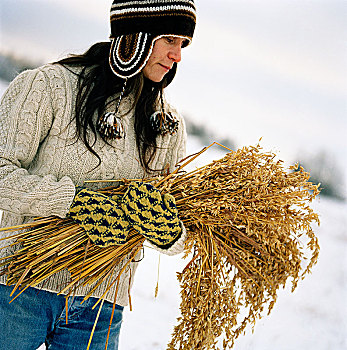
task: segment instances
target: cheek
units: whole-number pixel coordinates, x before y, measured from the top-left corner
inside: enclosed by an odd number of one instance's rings
[[[154,64],[152,64],[149,60],[143,69],[142,72],[145,77],[149,79],[151,79],[152,76],[154,71],[155,71],[154,68],[155,67]]]
[[[149,71],[153,69],[160,60],[158,56],[154,53],[152,51],[152,53],[149,58],[144,68],[144,71]]]
[[[154,63],[150,60],[149,59],[145,66],[143,70],[143,72],[148,72],[152,70]]]
[[[149,58],[148,62],[149,64],[153,64],[157,62],[159,58],[157,54],[153,52],[152,53]]]

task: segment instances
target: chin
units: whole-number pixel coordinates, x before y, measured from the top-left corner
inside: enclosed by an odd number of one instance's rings
[[[158,83],[162,81],[164,77],[164,75],[160,76],[155,76],[149,77],[150,80],[156,83]]]
[[[153,82],[157,83],[161,82],[166,74],[149,74],[145,72],[143,73],[144,77],[152,81]]]

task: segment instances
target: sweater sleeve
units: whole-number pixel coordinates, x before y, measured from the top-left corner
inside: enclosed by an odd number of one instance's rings
[[[54,116],[52,105],[49,81],[43,70],[37,69],[30,71],[25,71],[16,78],[5,92],[0,104],[0,209],[22,216],[45,216],[56,215],[64,218],[75,195],[75,187],[71,179],[65,176],[59,179],[52,175],[39,176],[29,173],[30,165],[38,151],[41,143],[49,132]]]

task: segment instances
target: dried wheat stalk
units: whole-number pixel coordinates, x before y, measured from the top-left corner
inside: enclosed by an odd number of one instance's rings
[[[317,239],[312,230],[313,222],[319,223],[318,216],[308,205],[319,193],[318,187],[309,182],[309,174],[301,168],[293,167],[291,172],[285,171],[282,162],[277,160],[274,154],[262,152],[261,146],[245,147],[203,167],[187,173],[177,172],[150,181],[164,193],[169,192],[175,197],[180,216],[188,232],[184,256],[192,258],[178,277],[181,287],[181,316],[168,346],[168,350],[217,349],[217,339],[223,339],[223,349],[231,348],[236,338],[245,330],[247,325],[252,325],[266,311],[271,312],[277,297],[277,291],[290,279],[293,291],[299,282],[317,261],[319,249]],[[92,245],[83,231],[69,219],[47,218],[21,228],[31,229],[17,235],[17,242],[23,246],[14,256],[8,257],[2,265],[7,265],[8,284],[17,287],[36,285],[58,270],[68,268],[72,275],[72,282],[61,291],[70,294],[76,285],[105,281],[115,266],[129,254],[135,255],[145,239],[131,231],[129,242],[123,246],[102,248]],[[124,185],[116,188],[108,188],[101,191],[109,195],[124,193],[129,182],[124,180]],[[247,315],[240,319],[241,311]],[[180,169],[192,160],[192,156]]]
[[[223,338],[223,349],[232,347],[236,338],[243,332],[248,324],[253,325],[266,308],[269,314],[276,301],[278,289],[290,279],[293,291],[299,282],[317,261],[319,249],[317,239],[312,230],[312,222],[319,222],[318,217],[308,205],[319,192],[318,187],[309,182],[309,174],[301,168],[295,167],[296,172],[286,172],[281,161],[277,161],[273,153],[261,153],[261,147],[257,146],[243,148],[190,174],[166,182],[167,188],[175,197],[179,205],[181,218],[190,233],[186,245],[186,252],[193,252],[193,259],[178,276],[181,286],[181,314],[168,349],[217,349],[217,338]],[[246,312],[246,317],[240,320],[241,311]],[[306,267],[303,266],[305,257],[308,262]]]

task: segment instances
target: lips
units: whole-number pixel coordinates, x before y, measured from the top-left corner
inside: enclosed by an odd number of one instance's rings
[[[172,68],[169,66],[167,66],[159,63],[159,65],[165,69],[166,70],[168,71]]]

